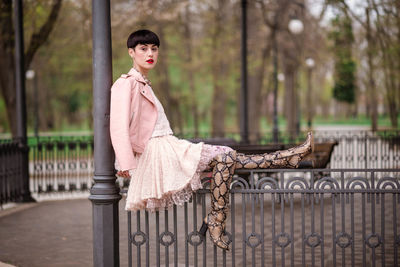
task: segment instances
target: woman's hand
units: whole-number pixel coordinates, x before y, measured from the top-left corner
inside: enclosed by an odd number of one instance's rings
[[[124,170],[126,171],[119,171],[118,170],[117,175],[124,178],[130,178],[129,170]]]

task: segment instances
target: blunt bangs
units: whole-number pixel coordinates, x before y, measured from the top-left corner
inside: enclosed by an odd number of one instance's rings
[[[160,46],[160,42],[158,36],[153,32],[149,30],[139,30],[134,32],[129,35],[127,42],[127,48],[134,48],[139,44],[152,44],[157,46],[158,47]]]

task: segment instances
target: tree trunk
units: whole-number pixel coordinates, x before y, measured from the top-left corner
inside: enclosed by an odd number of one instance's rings
[[[373,0],[373,7],[375,11],[376,15],[376,25],[377,29],[376,36],[380,47],[380,51],[382,54],[382,67],[384,76],[384,80],[386,92],[385,91],[388,106],[389,114],[391,122],[393,128],[397,128],[398,126],[397,118],[398,114],[398,106],[397,99],[399,96],[398,90],[400,89],[398,83],[396,86],[396,76],[400,71],[399,69],[396,69],[396,65],[394,61],[397,60],[390,53],[393,47],[398,47],[398,42],[391,40],[391,36],[384,29],[387,22],[386,21],[382,22],[381,19],[384,18],[389,18],[388,14],[382,16],[379,14],[380,10],[377,6]],[[396,8],[400,9],[400,4],[396,4]],[[398,22],[398,27],[400,27],[400,19]],[[400,38],[400,33],[397,37]],[[400,50],[398,54],[400,57]]]
[[[378,111],[377,109],[378,105],[377,98],[375,82],[374,77],[375,72],[374,69],[373,59],[374,45],[372,36],[371,31],[369,9],[367,6],[366,10],[367,24],[367,40],[368,44],[367,53],[369,73],[368,76],[368,87],[369,95],[368,99],[370,111],[371,119],[371,130],[376,132],[377,128]]]
[[[396,15],[397,13],[396,20],[397,31],[396,40],[396,46],[395,46],[397,54],[397,61],[396,59],[397,66],[396,71],[397,69],[397,102],[399,106],[400,104],[400,44],[400,18],[399,14],[400,10],[400,1],[395,1],[396,9]],[[397,113],[396,111],[396,115],[395,122],[396,128],[398,127],[397,118],[398,111]]]
[[[391,120],[391,124],[393,128],[398,128],[397,118],[398,114],[398,110],[396,100],[396,86],[394,68],[394,63],[392,58],[388,54],[384,41],[380,39],[381,48],[383,55],[383,62],[384,78],[386,90],[386,98],[388,103],[390,120]]]
[[[307,94],[306,100],[307,98],[306,113],[308,129],[311,129],[312,127],[312,121],[314,113],[314,106],[315,104],[313,100],[312,85],[313,84],[312,79],[312,67],[309,67],[307,70],[307,91],[306,96]]]
[[[226,96],[224,78],[227,72],[227,66],[224,61],[226,59],[221,52],[223,49],[223,38],[225,34],[223,24],[224,26],[224,13],[226,5],[226,0],[218,0],[218,6],[215,12],[215,27],[212,36],[212,75],[213,89],[212,122],[212,137],[224,137],[225,133],[225,114]]]
[[[0,33],[0,79],[1,93],[5,102],[8,121],[10,130],[13,136],[17,135],[16,134],[16,100],[15,83],[15,79],[14,48],[14,36],[12,16],[12,0],[2,0],[0,4],[1,8],[0,25],[1,29]]]
[[[254,72],[249,74],[248,97],[249,104],[248,109],[249,122],[249,141],[252,143],[257,142],[260,137],[260,121],[262,113],[261,106],[262,100],[262,91],[264,79],[264,74],[266,69],[266,65],[270,48],[269,43],[263,43],[265,44],[262,50],[261,59],[261,65],[254,69]]]
[[[284,83],[285,87],[286,115],[287,125],[287,131],[291,139],[295,139],[296,135],[297,113],[297,109],[296,84],[296,71],[292,68],[285,68],[284,75],[285,75],[285,79]]]
[[[163,59],[158,61],[158,66],[155,70],[159,79],[159,84],[155,90],[162,100],[165,107],[165,112],[171,123],[171,127],[176,130],[177,128],[182,133],[182,121],[180,117],[179,106],[173,98],[171,94],[171,85],[168,70],[168,45],[164,37],[164,33],[163,26],[159,22],[157,30],[160,41],[162,45],[162,51],[164,55]]]
[[[398,111],[395,99],[390,97],[388,94],[387,98],[389,110],[389,113],[391,124],[393,128],[397,128],[398,126],[398,121],[397,119],[398,115]]]
[[[388,104],[389,110],[389,114],[391,122],[391,124],[393,128],[397,128],[398,126],[397,118],[398,114],[398,110],[396,100],[396,96],[395,98],[396,92],[395,77],[393,68],[393,64],[392,60],[387,55],[384,56],[384,61],[386,62],[383,67],[385,69],[384,73],[384,77],[386,90],[386,96]],[[385,51],[384,54],[386,54]]]
[[[5,102],[8,122],[9,128],[12,134],[12,136],[16,136],[17,132],[17,126],[16,99],[15,84],[15,80],[14,63],[12,58],[11,62],[3,59],[2,56],[0,62],[0,67],[2,70],[0,75],[1,85],[1,91]]]
[[[299,116],[298,114],[299,110],[298,106],[297,87],[297,75],[299,66],[298,57],[299,57],[297,48],[294,42],[287,39],[283,47],[282,64],[283,70],[285,77],[284,83],[285,87],[285,95],[284,97],[285,101],[284,105],[285,109],[285,114],[287,122],[287,131],[291,139],[294,140],[297,134],[297,128],[299,121]]]
[[[8,123],[9,121],[9,127],[13,136],[16,136],[16,126],[17,122],[16,113],[16,102],[15,79],[14,48],[14,30],[12,18],[12,0],[1,0],[0,5],[1,6],[0,21],[0,90],[6,104]],[[40,29],[31,36],[29,45],[25,54],[25,69],[28,69],[31,62],[38,49],[45,43],[54,27],[56,21],[61,7],[62,0],[54,0],[49,16]]]
[[[264,81],[264,75],[266,72],[267,61],[271,48],[271,34],[266,36],[260,32],[258,27],[249,27],[249,41],[250,45],[248,54],[250,65],[248,77],[248,118],[249,136],[248,136],[250,143],[256,143],[260,138],[260,121],[262,114],[261,105],[263,100],[262,96],[262,92]],[[258,25],[261,23],[259,18],[256,16],[249,16],[249,25]],[[257,8],[252,1],[249,5],[249,10],[250,14],[257,12]],[[264,41],[260,42],[261,37]]]
[[[196,91],[194,79],[193,59],[192,42],[192,35],[190,27],[191,22],[190,17],[191,19],[190,8],[189,3],[186,8],[185,13],[185,20],[183,23],[185,40],[186,56],[186,67],[188,79],[189,80],[190,96],[191,108],[193,120],[194,136],[197,139],[199,132],[199,118],[197,104]]]

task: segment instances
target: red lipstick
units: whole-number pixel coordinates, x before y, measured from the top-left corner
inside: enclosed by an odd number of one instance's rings
[[[145,62],[152,64],[154,63],[154,60],[152,59],[150,59]]]

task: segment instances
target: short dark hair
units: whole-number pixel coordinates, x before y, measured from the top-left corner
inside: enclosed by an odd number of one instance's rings
[[[149,30],[144,29],[133,32],[129,36],[127,42],[127,48],[134,48],[139,44],[153,44],[157,46],[158,47],[160,46],[160,42],[158,36],[153,32]]]

